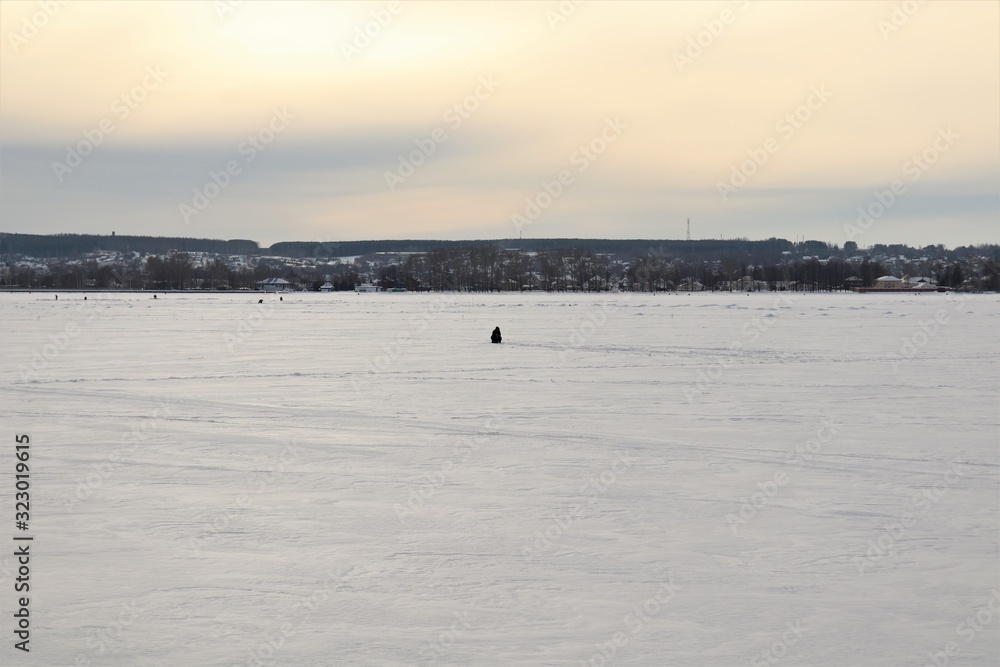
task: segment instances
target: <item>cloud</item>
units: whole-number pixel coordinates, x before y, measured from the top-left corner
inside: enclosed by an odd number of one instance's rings
[[[899,20],[892,3],[404,3],[386,20],[386,3],[244,3],[221,15],[208,3],[68,3],[15,52],[9,39],[37,9],[37,3],[0,3],[0,99],[0,189],[5,230],[183,233],[175,208],[238,154],[239,143],[265,128],[275,109],[287,109],[295,118],[197,219],[207,233],[269,240],[407,235],[516,236],[510,218],[599,134],[608,118],[621,118],[629,127],[524,234],[554,236],[681,236],[687,216],[705,236],[807,235],[835,241],[843,216],[899,175],[906,161],[924,151],[941,127],[952,127],[961,136],[880,226],[913,243],[935,233],[931,220],[941,220],[934,243],[994,242],[1000,117],[1000,10],[995,3],[928,3]],[[59,182],[50,165],[106,121],[115,127],[76,170]],[[722,202],[716,185],[771,138],[778,147],[734,196]],[[438,129],[445,137],[399,187],[389,188],[385,179]],[[359,56],[348,58],[341,47],[371,32]],[[802,116],[816,87],[831,91],[829,99]],[[697,54],[680,72],[676,54]],[[150,68],[165,74],[149,88]],[[484,95],[483,77],[497,83]]]

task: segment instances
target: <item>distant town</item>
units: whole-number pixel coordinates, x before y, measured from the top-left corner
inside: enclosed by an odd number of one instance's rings
[[[422,291],[876,291],[1000,291],[1000,244],[945,249],[942,245],[919,247],[876,244],[863,249],[851,241],[839,246],[820,241],[680,240],[526,239],[470,241],[403,240],[335,242],[286,242],[263,248],[253,241],[130,236],[0,234],[0,290],[97,290]]]

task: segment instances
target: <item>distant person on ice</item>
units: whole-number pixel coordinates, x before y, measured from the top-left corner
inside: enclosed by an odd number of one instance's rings
[[[491,339],[492,343],[498,344],[502,342],[502,338],[500,328],[496,327],[492,332]]]

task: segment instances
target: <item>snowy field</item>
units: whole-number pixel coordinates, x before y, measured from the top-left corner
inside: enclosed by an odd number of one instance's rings
[[[236,295],[70,294],[0,294],[0,409],[3,419],[0,599],[3,665],[927,665],[992,666],[1000,663],[1000,297],[995,295],[717,294],[604,295],[342,294]],[[14,536],[31,535],[30,654],[14,650]],[[30,530],[17,531],[14,520],[15,435],[30,434]],[[504,344],[488,343],[494,325],[502,328]]]

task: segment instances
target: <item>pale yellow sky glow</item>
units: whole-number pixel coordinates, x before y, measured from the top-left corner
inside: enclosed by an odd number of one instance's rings
[[[1000,2],[656,2],[340,3],[310,2],[4,2],[0,8],[0,231],[157,234],[280,241],[326,239],[572,237],[680,238],[690,216],[695,237],[814,238],[843,245],[846,228],[897,180],[903,191],[855,240],[861,243],[958,244],[996,242],[1000,208]]]

